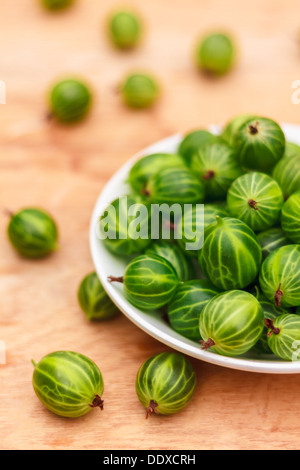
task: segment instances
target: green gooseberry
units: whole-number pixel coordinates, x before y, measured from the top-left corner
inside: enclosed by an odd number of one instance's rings
[[[48,10],[50,10],[55,11],[64,9],[70,6],[74,3],[74,0],[40,0],[42,5]]]
[[[48,410],[58,415],[71,418],[79,417],[88,413],[92,408],[99,407],[102,411],[103,405],[102,395],[104,388],[103,378],[100,370],[96,364],[89,358],[79,353],[71,351],[56,351],[45,356],[36,364],[33,360],[34,370],[32,380],[33,387],[36,394],[39,399]]]
[[[259,172],[250,172],[239,177],[233,182],[229,188],[227,195],[227,204],[228,210],[231,216],[239,219],[248,224],[255,232],[265,230],[272,227],[279,220],[281,211],[284,201],[282,191],[276,180],[266,174]]]
[[[178,148],[178,152],[185,160],[188,165],[190,165],[193,155],[206,144],[218,142],[220,137],[206,130],[198,129],[199,130],[192,131],[185,135],[180,144]]]
[[[118,11],[110,16],[108,23],[108,31],[109,37],[111,41],[117,48],[122,49],[128,49],[132,48],[138,44],[141,36],[142,29],[141,22],[136,13],[128,11]]]
[[[272,174],[273,178],[277,181],[282,189],[285,200],[294,193],[299,190],[300,186],[300,158],[297,154],[292,156],[286,155],[280,159],[274,168]]]
[[[285,136],[281,128],[278,123],[271,119],[262,117],[258,117],[243,124],[236,133],[234,144],[240,164],[246,169],[260,171],[268,173],[273,169],[276,164],[283,156],[285,149]]]
[[[242,125],[251,120],[255,119],[255,116],[248,114],[243,114],[236,116],[226,123],[220,135],[223,140],[229,145],[233,147],[234,145],[236,134]]]
[[[77,295],[80,306],[82,310],[85,314],[88,320],[107,320],[115,317],[120,312],[107,294],[102,285],[96,272],[92,272],[85,276],[80,283]]]
[[[138,109],[147,108],[151,107],[157,100],[160,94],[160,87],[156,79],[148,74],[140,73],[134,73],[127,76],[122,82],[120,86],[120,92],[123,100],[127,106]]]
[[[202,70],[216,76],[220,76],[225,74],[231,70],[235,62],[236,55],[235,46],[231,38],[227,34],[219,33],[213,33],[205,36],[197,45],[195,55],[196,65]]]
[[[289,245],[290,241],[287,237],[283,230],[279,227],[272,227],[257,234],[257,239],[262,249],[263,260],[272,252],[278,248],[282,246]]]
[[[295,314],[283,314],[273,319],[266,319],[265,324],[268,329],[267,337],[268,345],[273,353],[280,358],[287,361],[299,361],[300,327],[300,316]]]
[[[208,302],[200,314],[199,324],[200,334],[202,338],[201,343],[204,349],[210,349],[219,354],[226,356],[235,356],[243,354],[250,350],[256,343],[259,339],[262,333],[264,325],[264,316],[262,307],[257,299],[251,294],[247,292],[239,290],[231,290],[218,294]]]
[[[159,171],[165,168],[178,167],[185,166],[185,162],[181,156],[176,154],[160,153],[155,153],[153,154],[147,155],[141,158],[135,163],[134,163],[129,172],[128,181],[134,191],[141,193],[143,189],[145,189],[150,178],[152,176]]]
[[[171,263],[167,260],[159,256],[152,254],[143,254],[136,257],[129,262],[125,271],[124,276],[121,277],[109,276],[109,282],[119,282],[123,283],[125,298],[134,306],[143,310],[156,310],[167,305],[175,293],[180,283],[177,273]]]
[[[298,144],[291,142],[286,142],[285,151],[283,157],[286,158],[291,158],[295,156],[299,156],[297,157],[300,158],[300,147]]]
[[[88,85],[77,79],[70,78],[60,81],[53,86],[50,95],[50,116],[62,123],[73,123],[81,120],[86,116],[90,109],[92,101],[92,95]]]
[[[284,204],[282,208],[281,215],[281,226],[287,237],[294,243],[300,244],[300,190],[291,195]]]
[[[225,143],[212,143],[201,148],[193,155],[191,163],[191,169],[200,179],[204,185],[206,201],[225,199],[228,189],[233,181],[240,176],[243,172],[240,166],[237,162],[234,152],[230,146]]]
[[[143,363],[138,372],[136,379],[136,392],[139,400],[146,409],[146,419],[153,414],[170,415],[178,412],[184,408],[190,401],[194,393],[196,385],[196,374],[190,361],[181,354],[170,352],[162,352],[151,357]]]
[[[37,208],[27,208],[21,210],[15,214],[12,214],[8,227],[8,236],[11,243],[21,256],[34,259],[37,258],[41,258],[48,255],[53,251],[57,250],[58,244],[58,232],[57,227],[51,215],[44,210]]]

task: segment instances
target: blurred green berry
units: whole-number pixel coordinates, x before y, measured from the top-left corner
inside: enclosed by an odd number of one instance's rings
[[[111,16],[109,20],[108,27],[108,31],[110,39],[114,45],[118,48],[123,49],[127,49],[132,48],[137,45],[140,39],[142,29],[140,21],[136,14],[134,14],[128,11],[119,11]]]
[[[88,320],[105,320],[110,319],[116,316],[119,312],[118,308],[114,304],[106,293],[95,271],[85,276],[81,282],[78,291],[78,300],[80,305]]]
[[[65,123],[70,123],[78,121],[85,117],[90,108],[92,100],[92,95],[87,85],[76,79],[66,79],[59,82],[52,88],[50,96],[50,112],[53,117],[59,121]]]
[[[216,33],[208,35],[197,44],[196,51],[196,65],[202,70],[218,76],[225,74],[233,67],[235,58],[235,47],[231,39],[225,34]]]
[[[50,10],[60,10],[66,8],[70,6],[74,3],[74,0],[41,0],[42,5],[47,9]]]
[[[145,74],[137,73],[130,75],[125,79],[121,85],[120,89],[122,97],[124,101],[129,107],[136,108],[147,108],[151,106],[155,103],[159,96],[160,92],[159,86],[156,80],[152,77]]]

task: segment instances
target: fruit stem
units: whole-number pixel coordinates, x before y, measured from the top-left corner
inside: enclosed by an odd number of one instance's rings
[[[148,190],[145,184],[141,190],[141,194],[146,196],[149,197],[150,197],[150,193],[149,188]]]
[[[280,283],[276,292],[275,293],[274,300],[275,298],[275,305],[279,307],[281,306],[281,299],[283,295],[283,293],[281,289],[280,290],[281,286],[281,283]]]
[[[255,210],[258,210],[258,207],[256,206],[257,202],[255,200],[251,199],[248,200],[248,205]]]
[[[207,172],[200,177],[204,180],[208,180],[212,179],[215,175],[215,172],[212,170],[207,170]]]
[[[110,276],[107,278],[109,282],[118,282],[123,283],[124,281],[124,280],[123,276],[118,277]]]
[[[156,409],[158,405],[155,401],[151,400],[148,407],[146,411],[146,419],[154,413],[159,414],[158,410]]]
[[[103,406],[104,402],[99,395],[95,394],[95,398],[93,400],[92,404],[90,404],[88,405],[92,408],[98,407],[102,410],[103,410]]]
[[[219,217],[221,216],[216,216],[216,218],[217,224],[222,225],[224,223],[223,218]]]
[[[248,125],[249,131],[251,135],[254,135],[258,133],[258,122],[254,125],[250,124]]]
[[[277,335],[278,334],[280,333],[280,329],[278,327],[274,327],[274,323],[273,320],[269,319],[266,318],[264,321],[265,326],[269,329],[272,330],[268,332],[267,336],[269,337],[273,334]]]
[[[200,342],[202,345],[202,349],[205,350],[209,349],[210,347],[215,345],[215,342],[210,338],[208,338],[207,341],[200,340]]]

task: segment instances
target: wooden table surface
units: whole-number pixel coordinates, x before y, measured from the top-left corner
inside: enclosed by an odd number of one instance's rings
[[[122,315],[112,322],[92,324],[87,322],[77,303],[76,292],[82,277],[93,269],[88,240],[89,221],[94,204],[104,185],[117,169],[136,152],[157,140],[175,133],[223,122],[240,113],[262,114],[282,122],[299,123],[300,106],[292,103],[292,82],[300,78],[300,55],[298,43],[299,19],[299,2],[295,0],[253,0],[247,3],[236,0],[176,0],[126,1],[130,5],[136,7],[144,19],[146,30],[144,41],[138,49],[129,53],[119,53],[108,44],[104,31],[104,20],[117,1],[78,0],[72,9],[56,15],[44,12],[35,0],[12,1],[2,0],[0,8],[0,79],[7,83],[6,105],[0,105],[0,340],[6,344],[6,365],[0,365],[0,445],[2,449],[295,449],[300,447],[300,375],[282,376],[240,372],[193,360],[198,379],[197,391],[189,406],[177,415],[146,420],[144,412],[135,394],[135,377],[140,364],[151,355],[167,348],[143,332]],[[95,410],[83,418],[70,420],[53,415],[44,408],[33,392],[31,381],[33,369],[31,359],[37,361],[46,354],[59,349],[74,350],[89,356],[101,367],[105,382],[105,411]],[[53,214],[60,228],[60,250],[49,258],[34,262],[22,259],[13,250],[6,237],[7,217],[5,210],[15,211],[29,205],[44,207]],[[47,111],[46,97],[50,85],[58,78],[74,74],[88,80],[94,90],[95,100],[91,115],[81,124],[71,127],[47,123],[44,118]],[[239,45],[239,61],[234,71],[222,79],[212,80],[196,72],[192,59],[193,47],[199,35],[211,29],[220,29],[231,32]],[[151,110],[135,112],[124,108],[115,87],[126,72],[135,69],[147,69],[157,76],[163,88],[162,100]]]

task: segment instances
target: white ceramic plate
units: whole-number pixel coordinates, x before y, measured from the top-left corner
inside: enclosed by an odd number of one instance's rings
[[[111,254],[97,237],[96,227],[100,216],[109,203],[119,196],[128,194],[131,190],[126,183],[128,173],[133,163],[143,156],[152,153],[158,152],[175,153],[182,138],[181,134],[176,134],[144,149],[132,158],[116,172],[106,185],[98,199],[94,208],[90,225],[90,247],[95,269],[104,288],[109,296],[122,312],[135,324],[150,335],[166,345],[189,356],[220,366],[247,371],[280,374],[300,373],[300,361],[290,362],[281,361],[272,355],[260,355],[248,354],[234,358],[222,356],[210,351],[201,350],[201,345],[189,340],[178,334],[162,320],[161,314],[155,312],[151,313],[142,311],[131,305],[124,296],[122,284],[108,282],[107,278],[109,275],[122,276],[126,266],[126,261]],[[287,140],[300,145],[300,126],[281,124]],[[218,126],[211,126],[210,130],[218,134]]]

